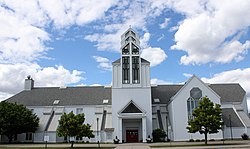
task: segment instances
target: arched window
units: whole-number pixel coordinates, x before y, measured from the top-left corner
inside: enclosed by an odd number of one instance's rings
[[[192,88],[190,91],[190,96],[187,101],[187,105],[188,119],[189,120],[193,118],[192,114],[194,110],[194,109],[198,107],[198,103],[202,96],[202,92],[199,88],[195,87],[196,88]]]

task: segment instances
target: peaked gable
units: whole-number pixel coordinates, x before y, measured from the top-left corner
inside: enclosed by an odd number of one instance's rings
[[[182,91],[193,82],[196,82],[195,86],[194,84],[193,87],[199,87],[197,88],[202,87],[203,87],[207,88],[210,92],[218,98],[220,99],[220,96],[213,90],[201,80],[196,76],[194,74],[185,84],[172,98],[171,96],[171,100],[170,102],[174,100],[179,94],[181,94]],[[205,96],[207,95],[202,95]]]
[[[118,113],[123,113],[121,114],[128,113],[145,113],[145,111],[141,109],[137,104],[136,106],[136,102],[135,104],[132,100]]]
[[[132,102],[120,113],[142,113],[142,111],[135,106],[133,102]]]

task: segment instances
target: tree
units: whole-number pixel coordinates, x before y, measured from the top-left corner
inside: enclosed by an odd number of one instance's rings
[[[85,115],[83,114],[79,114],[75,115],[72,110],[69,114],[64,113],[59,121],[59,125],[57,129],[58,136],[63,137],[61,136],[65,137],[69,136],[70,137],[85,137],[92,138],[94,137],[93,132],[90,128],[91,126],[88,124],[83,124],[85,120]],[[73,145],[74,141],[71,141],[71,147],[73,147]]]
[[[22,105],[19,105],[15,103],[11,103],[4,101],[0,103],[0,133],[1,135],[5,135],[8,137],[9,143],[11,143],[13,139],[14,136],[18,134],[30,132],[35,132],[39,125],[39,119],[36,115],[32,113],[33,112]]]
[[[221,109],[219,104],[215,104],[215,106],[213,102],[212,103],[208,97],[203,97],[203,98],[199,103],[198,107],[193,111],[192,116],[193,114],[193,119],[189,120],[187,130],[188,128],[188,132],[193,133],[195,133],[199,131],[200,134],[204,134],[205,136],[205,144],[207,144],[207,134],[218,133],[219,129],[222,129],[223,124],[222,119],[222,109]]]

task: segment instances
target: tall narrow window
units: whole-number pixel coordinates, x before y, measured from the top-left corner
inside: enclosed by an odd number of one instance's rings
[[[132,30],[131,33],[134,37],[136,36],[134,32]]]
[[[129,44],[127,44],[122,50],[122,54],[129,54]]]
[[[139,74],[140,76],[139,71],[139,58],[137,55],[136,57],[132,57],[132,72],[133,78],[132,76],[133,80],[133,83],[140,83],[139,78]]]
[[[129,84],[129,57],[122,57],[122,80],[123,84]]]
[[[33,133],[30,132],[26,133],[26,139],[27,141],[31,141],[32,139],[32,134]]]
[[[129,30],[125,35],[126,38],[129,34]]]
[[[202,97],[202,92],[199,88],[195,87],[196,88],[192,88],[190,91],[190,96],[187,101],[187,108],[188,116],[188,120],[193,119],[193,115],[192,114],[195,108],[196,109],[198,107],[198,103],[199,101]]]
[[[132,45],[132,54],[139,54],[139,48],[133,44]]]

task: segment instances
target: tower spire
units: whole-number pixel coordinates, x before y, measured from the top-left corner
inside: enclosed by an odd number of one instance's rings
[[[131,25],[129,25],[129,29],[121,36],[121,55],[122,73],[122,83],[125,84],[140,84],[140,45],[139,36],[131,27]]]

